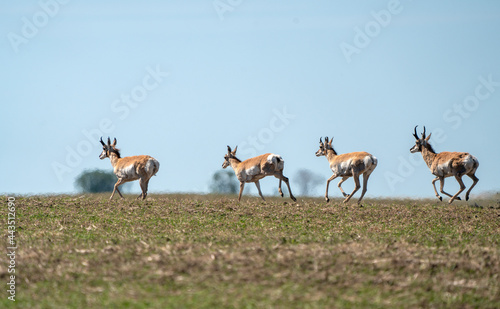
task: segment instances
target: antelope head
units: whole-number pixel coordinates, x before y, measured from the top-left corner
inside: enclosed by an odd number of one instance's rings
[[[426,138],[426,130],[424,125],[424,128],[423,133],[422,133],[420,138],[418,137],[417,132],[416,130],[418,126],[415,126],[413,136],[414,136],[416,140],[416,144],[410,150],[411,153],[422,152],[422,148],[424,147],[427,148],[431,145],[428,144],[428,142],[431,136],[431,132]]]
[[[320,138],[319,147],[319,148],[315,155],[318,157],[320,156],[324,156],[327,154],[327,150],[329,149],[333,149],[332,144],[333,138],[329,140],[328,137],[325,137],[325,143],[323,143],[322,138]]]
[[[227,146],[228,152],[224,157],[224,161],[222,165],[222,168],[226,168],[230,165],[230,161],[229,160],[233,158],[237,158],[235,156],[237,149],[237,145],[233,151],[232,152],[230,146]]]
[[[103,150],[99,156],[100,159],[102,160],[110,156],[110,153],[113,152],[117,153],[117,149],[115,148],[117,141],[115,137],[112,145],[110,139],[108,136],[107,144],[104,143],[101,136],[100,143],[102,144],[103,148]]]

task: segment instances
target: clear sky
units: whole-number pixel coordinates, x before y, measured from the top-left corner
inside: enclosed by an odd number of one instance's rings
[[[299,169],[306,168],[326,179],[331,175],[326,158],[315,156],[320,136],[333,136],[336,152],[368,151],[378,158],[379,164],[370,179],[367,197],[392,196],[433,197],[432,176],[419,154],[410,154],[409,149],[415,144],[412,134],[415,124],[432,132],[431,143],[437,151],[465,151],[477,156],[480,164],[477,174],[480,180],[473,193],[499,190],[500,110],[500,1],[268,1],[252,0],[158,1],[105,1],[39,0],[4,2],[0,11],[2,102],[0,106],[2,134],[0,192],[22,194],[75,193],[74,180],[85,169],[112,169],[109,160],[99,160],[100,149],[99,136],[116,137],[123,156],[148,154],[160,161],[160,172],[150,182],[150,192],[207,192],[212,174],[221,168],[227,145],[237,146],[240,159],[268,152],[281,154],[285,161],[284,174],[292,180]],[[264,194],[276,194],[278,179],[268,178],[260,181]],[[459,189],[455,179],[448,179],[444,188],[453,193]],[[331,185],[330,197],[341,196],[335,185]],[[352,191],[353,180],[344,183],[345,191]],[[323,196],[323,183],[316,192]],[[472,181],[465,176],[464,181],[468,187]],[[131,187],[139,193],[139,183]]]

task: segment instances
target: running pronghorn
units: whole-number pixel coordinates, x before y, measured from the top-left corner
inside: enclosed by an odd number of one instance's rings
[[[460,200],[459,194],[466,188],[462,180],[462,176],[465,175],[469,176],[473,181],[472,185],[466,193],[466,200],[468,200],[470,192],[479,180],[475,175],[475,173],[479,165],[478,159],[468,153],[460,152],[446,152],[436,153],[432,147],[428,142],[431,136],[431,132],[426,138],[425,127],[420,139],[417,134],[416,125],[413,136],[416,138],[416,144],[410,150],[411,153],[421,152],[424,160],[429,168],[432,174],[436,176],[432,181],[436,196],[441,200],[443,199],[438,193],[436,189],[435,182],[440,179],[440,192],[450,197],[449,203],[451,204],[455,199]],[[460,186],[460,190],[453,196],[447,193],[443,190],[445,177],[455,176],[456,179]]]
[[[333,138],[329,140],[325,136],[325,145],[320,137],[320,147],[316,154],[317,157],[322,156],[326,156],[333,174],[327,181],[325,197],[326,201],[329,202],[328,194],[329,182],[338,177],[342,177],[342,179],[337,185],[345,198],[344,203],[347,203],[351,198],[360,188],[359,176],[363,174],[363,188],[361,196],[358,201],[358,205],[360,203],[367,190],[367,184],[369,177],[376,167],[378,162],[376,157],[366,152],[357,152],[342,154],[338,155],[332,145]],[[355,183],[355,187],[351,194],[347,195],[342,188],[341,184],[350,177],[353,177]]]
[[[114,170],[114,174],[119,178],[115,185],[110,200],[112,199],[116,190],[122,199],[123,197],[118,188],[121,184],[139,179],[140,179],[140,185],[142,192],[138,197],[144,199],[146,198],[149,180],[153,176],[159,171],[159,162],[151,156],[146,155],[132,156],[121,158],[119,150],[116,146],[117,141],[115,137],[112,145],[109,136],[108,138],[107,145],[103,142],[101,137],[100,142],[103,146],[103,150],[99,157],[101,160],[109,157]]]
[[[237,178],[240,182],[240,189],[238,199],[240,202],[245,182],[254,182],[258,190],[260,196],[265,202],[265,200],[260,189],[260,185],[259,180],[267,176],[274,176],[279,179],[279,192],[282,198],[283,197],[283,193],[281,189],[281,182],[284,181],[289,189],[290,197],[294,202],[296,200],[291,191],[288,178],[283,175],[284,161],[280,155],[269,153],[245,160],[243,162],[236,157],[237,145],[233,151],[231,150],[230,146],[227,146],[228,152],[224,157],[224,161],[222,165],[222,169],[231,166],[233,169]]]

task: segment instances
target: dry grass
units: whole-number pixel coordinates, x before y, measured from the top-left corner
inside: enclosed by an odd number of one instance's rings
[[[270,198],[266,205],[257,198],[248,197],[238,204],[233,196],[150,195],[146,201],[136,201],[130,195],[126,199],[107,202],[107,195],[18,197],[16,201],[19,231],[17,305],[21,308],[100,308],[104,307],[209,308],[225,308],[240,307],[259,308],[406,307],[500,308],[500,202],[495,199],[475,201],[471,206],[464,202],[455,202],[452,206],[428,200],[366,200],[362,208],[354,204],[342,205],[338,199],[327,204],[320,199],[300,199],[297,204],[284,199]],[[0,264],[0,278],[7,282],[5,263]],[[4,291],[0,305],[11,305]]]

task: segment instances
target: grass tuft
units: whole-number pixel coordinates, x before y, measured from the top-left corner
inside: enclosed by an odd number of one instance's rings
[[[189,195],[148,195],[147,201],[138,201],[129,195],[123,200],[107,201],[108,195],[97,194],[81,196],[37,196],[16,198],[18,250],[17,269],[17,308],[95,308],[99,307],[170,308],[188,307],[195,308],[271,307],[292,308],[344,307],[369,308],[418,308],[423,307],[500,308],[500,208],[497,200],[479,200],[472,203],[456,202],[451,205],[429,200],[366,199],[361,207],[354,203],[345,205],[334,199],[327,204],[321,199],[300,199],[296,204],[276,197],[263,204],[258,198],[244,197],[239,204],[235,196]],[[2,283],[7,280],[5,262],[0,268]],[[12,304],[5,297],[0,300],[0,307]]]

